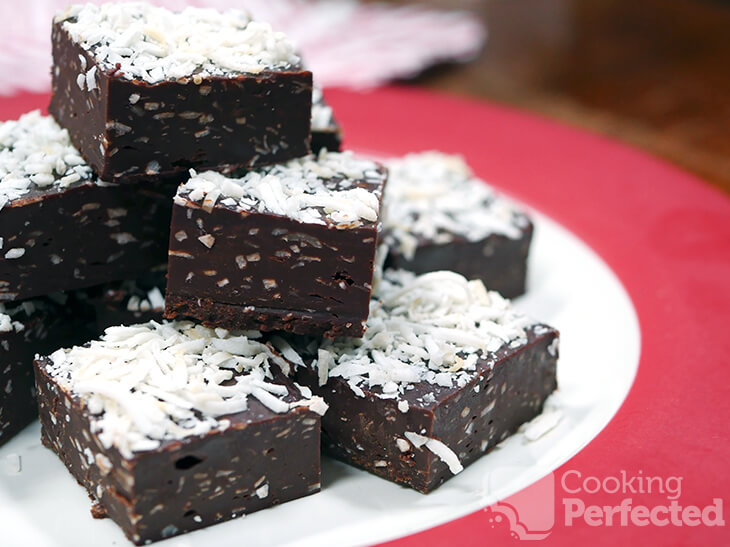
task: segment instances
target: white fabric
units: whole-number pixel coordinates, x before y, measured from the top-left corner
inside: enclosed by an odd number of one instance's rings
[[[176,10],[188,5],[226,9],[232,7],[249,9],[256,19],[268,21],[278,30],[286,32],[299,48],[308,67],[314,72],[317,83],[321,86],[372,87],[396,78],[406,78],[439,61],[466,60],[476,55],[483,45],[486,35],[483,25],[473,16],[464,12],[446,12],[415,6],[395,6],[383,4],[361,4],[353,0],[154,0],[150,2]],[[0,1],[0,52],[0,95],[10,95],[20,90],[47,91],[50,87],[50,29],[53,15],[68,5],[70,0]]]

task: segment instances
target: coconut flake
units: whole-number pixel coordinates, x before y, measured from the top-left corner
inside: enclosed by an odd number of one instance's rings
[[[312,392],[310,388],[308,387],[295,382],[294,383],[294,384],[300,392],[301,393],[303,397],[310,398],[312,397]]]
[[[424,446],[445,463],[454,475],[459,473],[464,469],[457,455],[446,445],[441,441],[437,439],[428,437],[412,432],[405,432],[404,436],[417,448]]]
[[[152,309],[158,310],[162,310],[165,306],[165,302],[164,297],[158,287],[153,287],[147,294],[147,299],[149,302]]]
[[[119,284],[118,288],[109,289],[111,294],[119,292],[125,295],[129,295],[126,306],[128,311],[136,312],[153,310],[160,311],[164,309],[164,297],[159,287],[155,286],[148,290],[140,286],[138,282],[134,280],[128,280]],[[164,279],[160,278],[155,280],[162,285],[164,291]],[[158,272],[159,277],[164,275]]]
[[[268,23],[252,21],[247,12],[232,9],[222,12],[212,9],[188,7],[178,12],[140,2],[128,3],[117,3],[74,5],[57,15],[54,21],[61,24],[73,40],[89,52],[102,70],[114,70],[119,77],[131,80],[142,80],[150,84],[171,80],[192,80],[197,85],[210,76],[230,76],[240,74],[257,74],[265,70],[276,70],[297,67],[301,64],[292,44],[283,33],[274,31]],[[79,85],[85,84],[89,91],[97,86],[92,74],[93,66]],[[132,94],[129,101],[133,104],[137,101]]]
[[[386,198],[385,225],[387,229],[386,243],[395,251],[409,259],[413,258],[420,240],[444,244],[454,240],[456,236],[472,241],[480,241],[495,233],[513,239],[521,238],[529,222],[527,216],[511,201],[499,195],[483,181],[476,178],[461,157],[434,152],[424,152],[409,155],[386,162],[389,172],[388,190]]]
[[[3,459],[3,470],[6,475],[19,475],[22,471],[22,460],[20,455],[13,452],[6,455]]]
[[[301,357],[291,346],[285,339],[280,336],[274,335],[269,337],[269,341],[281,355],[296,366],[303,366],[304,362]],[[311,397],[311,390],[307,389],[310,395],[305,395],[302,390],[302,394],[306,397]],[[297,386],[301,392],[302,386]]]
[[[5,332],[9,332],[13,331],[13,326],[11,318],[8,314],[0,313],[0,333]]]
[[[412,432],[405,432],[405,437],[417,448],[421,448],[428,441],[428,437]]]
[[[292,160],[287,163],[264,167],[248,172],[241,178],[232,178],[209,170],[199,174],[191,169],[191,178],[177,190],[176,202],[184,205],[186,199],[200,204],[205,210],[210,210],[222,196],[230,206],[230,200],[234,200],[236,210],[240,211],[266,213],[287,217],[303,223],[318,224],[331,224],[340,230],[375,222],[379,219],[380,200],[387,175],[385,171],[372,161],[355,158],[350,152],[331,152],[322,149],[317,157],[309,156]]]
[[[91,91],[98,88],[96,81],[95,76],[97,70],[97,66],[92,66],[88,71],[85,76],[86,84],[86,90]]]
[[[206,234],[202,236],[197,237],[199,238],[198,239],[202,244],[208,248],[212,248],[215,242],[215,237],[210,234]]]
[[[269,492],[269,487],[268,482],[255,490],[255,493],[258,498],[263,499],[267,497]]]
[[[541,438],[554,429],[559,424],[563,417],[563,411],[557,408],[545,409],[543,412],[532,420],[521,427],[520,431],[528,441],[533,442]]]
[[[25,253],[25,249],[23,248],[11,248],[5,253],[4,258],[7,259],[17,259],[22,257]]]
[[[559,338],[557,337],[553,339],[553,340],[550,344],[547,349],[548,353],[553,357],[557,357],[559,342]]]
[[[23,321],[36,315],[37,310],[42,310],[46,312],[51,311],[49,304],[42,299],[30,300],[17,303],[6,303],[0,302],[0,333],[9,332],[14,332],[18,333],[24,331],[26,327]],[[36,325],[41,335],[44,331],[44,324]],[[55,295],[49,295],[49,300],[54,300]],[[60,305],[65,302],[59,302]]]
[[[318,351],[318,356],[317,360],[316,365],[318,372],[318,382],[321,387],[326,384],[328,378],[328,374],[334,362],[333,358],[331,353],[324,349],[319,348]]]
[[[317,396],[313,396],[299,401],[291,404],[292,407],[305,406],[309,408],[309,410],[321,416],[325,414],[329,407],[322,397]],[[304,391],[301,391],[303,395],[306,396]],[[297,386],[301,390],[302,386]]]
[[[188,322],[151,322],[140,325],[109,327],[101,339],[84,346],[58,350],[50,356],[46,369],[63,390],[81,399],[91,414],[91,428],[105,448],[116,447],[125,458],[131,458],[133,453],[157,448],[165,440],[177,440],[227,428],[230,423],[217,417],[247,410],[249,397],[253,397],[274,412],[283,413],[290,411],[289,391],[286,386],[274,383],[270,365],[272,351],[268,346],[251,338],[261,336],[258,332],[214,330]]]
[[[315,85],[312,92],[312,104],[311,127],[312,131],[335,131],[337,128],[334,120],[332,108],[325,102],[321,88],[320,88]]]
[[[410,443],[406,440],[401,438],[397,438],[396,441],[397,446],[401,452],[405,453],[406,452],[410,451],[411,447]]]

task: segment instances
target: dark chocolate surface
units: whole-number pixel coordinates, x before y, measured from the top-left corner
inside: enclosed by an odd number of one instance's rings
[[[37,407],[33,374],[33,361],[35,353],[50,353],[62,346],[85,342],[91,334],[84,326],[85,317],[79,316],[77,307],[71,302],[62,303],[48,298],[39,298],[23,303],[14,303],[7,306],[6,314],[22,325],[22,329],[0,332],[0,447],[37,417]],[[32,310],[28,314],[25,309]],[[66,297],[58,296],[59,300]]]
[[[311,147],[312,153],[317,154],[322,149],[336,152],[341,150],[342,142],[342,135],[338,126],[335,125],[326,129],[312,129],[311,138]]]
[[[131,185],[100,185],[90,181],[75,183],[64,189],[53,186],[44,191],[36,189],[6,205],[0,212],[0,235],[3,239],[3,249],[21,248],[25,251],[21,257],[10,259],[0,253],[0,301],[18,300],[59,291],[86,287],[109,281],[138,277],[165,260],[173,195],[176,185],[169,180],[162,179]]]
[[[197,298],[168,293],[166,297],[166,317],[198,319],[204,325],[210,327],[221,327],[229,329],[254,329],[264,331],[282,331],[299,334],[310,334],[316,331],[326,337],[345,336],[360,336],[364,329],[362,316],[340,314],[336,315],[326,312],[315,312],[274,308],[262,306],[244,306],[217,302],[208,298]]]
[[[78,74],[86,72],[97,64],[90,53],[74,42],[60,22],[53,25],[52,38],[54,64],[50,112],[61,126],[68,129],[72,143],[103,180],[127,182],[157,174],[185,174],[190,168],[228,170],[277,163],[309,153],[312,74],[304,70],[266,70],[258,74],[203,78],[198,85],[191,79],[148,84],[142,81],[125,79],[97,65],[96,77],[98,88],[91,91],[80,89],[76,81]]]
[[[398,399],[380,399],[381,390],[363,388],[365,397],[356,396],[344,378],[332,377],[322,388],[318,384],[317,370],[300,366],[295,373],[296,381],[311,388],[314,393],[323,397],[330,407],[322,420],[322,441],[325,451],[336,458],[387,479],[427,493],[453,476],[448,466],[425,446],[418,448],[409,443],[409,449],[403,452],[396,442],[408,431],[440,440],[456,454],[463,466],[467,466],[541,412],[545,400],[556,388],[557,351],[551,354],[548,348],[558,334],[553,329],[546,328],[539,334],[528,330],[528,344],[514,349],[504,347],[496,353],[494,367],[480,358],[474,377],[462,387],[447,388],[423,382],[417,384]],[[398,408],[398,400],[407,400],[409,407],[406,413]],[[422,399],[428,393],[435,397],[430,403]]]
[[[108,516],[120,526],[128,538],[138,545],[176,535],[237,517],[319,491],[320,487],[320,418],[305,407],[298,407],[284,414],[276,414],[251,397],[247,411],[225,416],[232,423],[226,430],[164,443],[159,449],[138,453],[131,459],[124,459],[115,448],[104,448],[95,434],[91,432],[88,409],[77,397],[68,395],[44,370],[47,360],[36,361],[35,372],[38,385],[42,443],[55,451],[79,483],[84,486],[95,503],[93,513],[98,517]],[[279,376],[276,382],[288,385],[291,400],[299,399],[296,390],[287,379]],[[266,493],[259,490],[264,484],[269,486]]]
[[[9,440],[37,417],[37,406],[35,400],[35,387],[33,378],[32,363],[35,351],[34,347],[41,337],[39,330],[42,325],[40,318],[25,322],[25,329],[19,332],[15,331],[0,333],[0,389],[2,393],[0,400],[0,447]]]
[[[507,298],[513,298],[521,295],[525,292],[527,271],[527,260],[533,232],[533,225],[529,220],[519,239],[514,239],[498,234],[492,234],[480,241],[470,241],[462,236],[454,235],[453,241],[446,243],[439,243],[419,237],[414,257],[410,260],[396,249],[390,249],[385,264],[386,268],[403,269],[419,274],[441,270],[455,271],[470,279],[481,279],[489,290],[495,290]]]

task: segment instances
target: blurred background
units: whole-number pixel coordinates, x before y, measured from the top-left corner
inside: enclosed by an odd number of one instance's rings
[[[246,8],[289,34],[301,49],[304,58],[321,85],[367,88],[392,82],[503,103],[598,132],[642,148],[685,168],[730,193],[730,1],[714,0],[427,0],[407,2],[396,0],[154,0],[158,4],[181,10],[185,5]],[[5,23],[0,38],[0,96],[26,91],[45,92],[49,87],[50,45],[50,16],[66,5],[69,0],[0,0],[0,17]]]
[[[730,193],[730,2],[718,0],[499,0],[466,1],[432,0],[427,4],[444,9],[467,8],[487,26],[489,34],[486,46],[474,61],[459,67],[443,67],[427,71],[414,82],[435,89],[486,98],[524,108],[623,140],[674,162]]]

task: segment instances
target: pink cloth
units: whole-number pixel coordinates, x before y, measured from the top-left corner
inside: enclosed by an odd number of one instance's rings
[[[188,5],[225,9],[235,7],[250,10],[256,19],[268,21],[277,29],[286,32],[297,45],[320,86],[372,87],[393,79],[413,76],[434,63],[452,60],[464,61],[476,55],[484,44],[486,32],[482,24],[473,16],[465,12],[445,12],[412,5],[401,7],[383,4],[361,4],[353,0],[195,0],[187,2],[180,0],[157,0],[152,3],[179,10]],[[21,90],[46,92],[50,85],[50,28],[53,15],[67,6],[70,0],[26,0],[0,3],[0,52],[0,95],[9,95]]]

